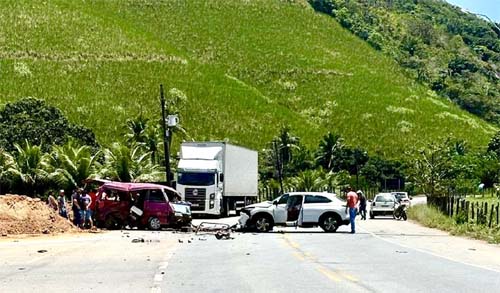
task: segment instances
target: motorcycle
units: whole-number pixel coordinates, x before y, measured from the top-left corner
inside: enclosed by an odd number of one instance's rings
[[[396,202],[394,208],[393,214],[393,218],[399,220],[403,219],[405,222],[407,219],[407,214],[406,212],[407,206],[404,204]]]

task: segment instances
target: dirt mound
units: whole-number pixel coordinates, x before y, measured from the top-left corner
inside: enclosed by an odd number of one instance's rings
[[[27,234],[40,234],[59,233],[73,231],[77,230],[69,221],[59,216],[57,212],[52,209],[46,204],[39,199],[18,195],[0,195],[0,235]]]

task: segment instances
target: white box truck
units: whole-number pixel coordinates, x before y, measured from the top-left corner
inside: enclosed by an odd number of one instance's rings
[[[228,216],[231,210],[238,213],[241,208],[257,200],[258,190],[258,152],[224,142],[185,142],[181,144],[179,162],[177,168],[177,177],[176,188],[181,194],[184,200],[191,203],[192,214],[201,214],[221,216]]]

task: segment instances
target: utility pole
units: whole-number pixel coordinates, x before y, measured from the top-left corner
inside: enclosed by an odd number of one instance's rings
[[[282,161],[280,160],[281,154],[281,149],[279,148],[278,147],[276,140],[273,140],[273,145],[276,158],[276,166],[278,173],[278,177],[280,185],[280,193],[282,194],[284,193],[283,182],[282,165]]]
[[[167,186],[171,187],[171,172],[170,168],[169,147],[169,135],[170,137],[169,129],[166,125],[165,101],[164,95],[163,86],[164,85],[160,84],[160,99],[161,101],[162,119],[163,134],[164,148],[165,163],[166,171],[166,178]]]

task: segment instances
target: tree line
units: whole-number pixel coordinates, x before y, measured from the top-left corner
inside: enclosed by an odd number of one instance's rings
[[[465,141],[452,138],[445,138],[441,141],[430,143],[421,148],[409,146],[400,159],[388,159],[375,154],[370,155],[359,146],[348,146],[339,134],[329,132],[320,139],[317,147],[311,149],[301,143],[299,137],[293,135],[289,127],[284,126],[262,152],[260,166],[260,178],[262,186],[284,190],[289,189],[311,191],[341,189],[350,186],[360,189],[375,188],[380,191],[392,189],[401,189],[414,194],[419,193],[435,198],[473,193],[478,191],[478,186],[482,183],[484,188],[499,188],[500,178],[500,132],[494,135],[485,149],[471,149]],[[387,185],[388,180],[392,182],[391,186]],[[402,183],[394,186],[394,182]]]
[[[463,141],[451,138],[431,143],[422,148],[409,147],[399,159],[390,159],[378,154],[370,154],[359,145],[347,145],[339,133],[329,132],[319,139],[317,146],[312,148],[303,144],[290,127],[282,126],[277,134],[259,154],[259,177],[261,186],[282,190],[291,189],[308,191],[340,189],[349,185],[359,189],[403,189],[411,193],[423,193],[431,197],[440,197],[452,194],[465,194],[476,189],[481,182],[485,188],[498,186],[500,180],[500,132],[493,136],[485,149],[472,149]],[[107,146],[101,146],[97,143],[91,130],[70,123],[58,109],[48,105],[44,101],[30,98],[7,104],[0,112],[0,129],[11,136],[2,136],[0,143],[0,193],[19,193],[34,196],[43,194],[50,189],[73,189],[90,177],[129,182],[154,182],[165,181],[164,169],[163,134],[159,121],[148,119],[140,114],[125,121],[123,128],[123,141]],[[179,90],[170,90],[167,114],[176,113],[187,98]],[[192,139],[181,125],[177,125],[173,131],[180,140]],[[171,163],[174,170],[177,157],[171,154]],[[397,181],[399,186],[386,184]],[[82,128],[82,135],[74,130]],[[56,127],[59,131],[46,131]],[[27,124],[30,128],[25,132]]]
[[[42,99],[26,98],[5,105],[0,111],[0,194],[9,193],[26,194],[32,196],[43,195],[50,189],[65,189],[70,190],[83,185],[86,179],[97,178],[127,182],[154,182],[165,181],[162,130],[159,121],[151,121],[140,114],[125,121],[123,128],[123,140],[108,146],[102,146],[97,143],[94,133],[88,128],[69,122],[59,109],[46,104]],[[178,89],[171,89],[168,94],[167,114],[178,114],[187,97]],[[188,136],[180,124],[170,130],[183,138]]]

